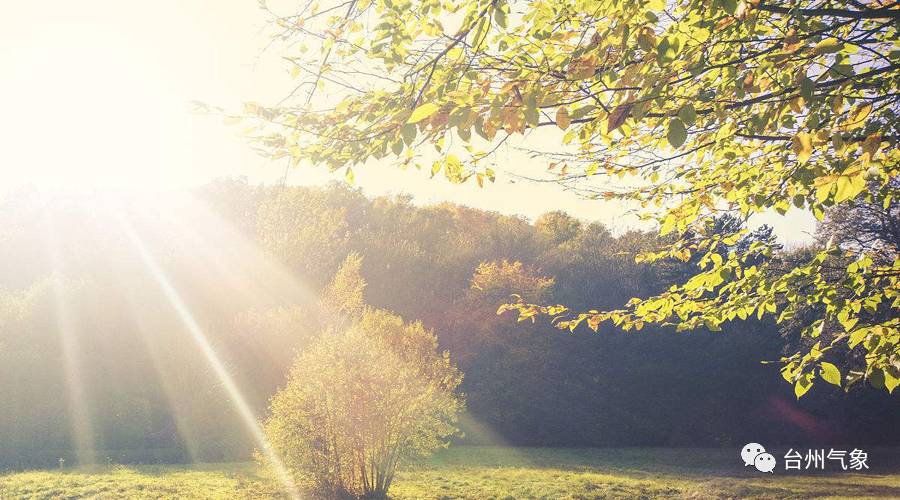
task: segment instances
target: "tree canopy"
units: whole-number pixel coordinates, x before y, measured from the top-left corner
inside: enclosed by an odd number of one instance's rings
[[[736,247],[747,234],[746,221],[756,214],[802,209],[823,220],[829,212],[864,203],[888,211],[897,196],[900,56],[896,41],[900,4],[887,0],[874,2],[723,0],[624,1],[546,0],[511,2],[500,0],[340,0],[306,5],[301,11],[275,15],[280,37],[291,42],[288,57],[298,81],[296,96],[272,107],[249,104],[245,113],[260,119],[253,140],[270,156],[346,170],[347,176],[374,159],[441,172],[453,182],[494,180],[493,154],[501,143],[541,137],[557,142],[553,152],[532,151],[545,159],[559,181],[585,196],[621,200],[638,206],[643,217],[656,220],[666,244],[637,258],[643,261],[674,259],[695,265],[693,276],[655,295],[633,299],[621,308],[580,309],[522,301],[509,307],[525,318],[551,314],[562,329],[611,321],[628,331],[652,323],[715,330],[735,319],[772,317],[780,323],[803,320],[802,347],[781,359],[784,378],[794,385],[797,398],[808,392],[817,376],[843,388],[863,379],[892,391],[900,382],[900,281],[898,253],[875,259],[867,248],[833,239],[818,251],[785,255],[771,238]],[[725,213],[743,222],[724,231],[714,222]]]

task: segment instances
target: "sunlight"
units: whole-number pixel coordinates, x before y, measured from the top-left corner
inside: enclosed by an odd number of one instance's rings
[[[513,445],[490,425],[481,421],[469,410],[465,410],[460,416],[460,427],[466,430],[464,437],[469,443],[477,443],[477,446],[497,447],[505,450],[503,454],[497,456],[498,463],[494,464],[498,467],[509,466],[515,467],[530,464],[531,458],[528,454]]]
[[[120,218],[121,225],[128,238],[137,250],[142,260],[198,346],[200,347],[208,362],[221,382],[234,406],[238,411],[247,428],[255,439],[257,445],[268,460],[282,485],[292,498],[300,498],[298,490],[292,477],[265,438],[257,420],[231,376],[208,341],[205,335],[177,291],[136,232],[124,218]]]
[[[80,36],[75,43],[64,46],[42,45],[24,46],[14,62],[15,70],[4,76],[4,91],[0,101],[4,106],[6,118],[0,131],[18,140],[8,142],[2,154],[4,163],[17,166],[17,170],[6,173],[16,181],[70,189],[167,183],[166,173],[178,167],[170,163],[174,136],[185,132],[183,123],[177,120],[187,105],[182,100],[168,95],[166,78],[150,65],[135,60],[134,48],[110,43],[100,37],[92,38]]]
[[[151,214],[144,207],[142,215],[149,215],[167,228],[176,230],[185,243],[202,255],[204,264],[209,266],[214,273],[225,281],[228,294],[239,294],[243,303],[258,307],[271,307],[275,305],[301,305],[310,307],[319,312],[318,297],[289,269],[272,258],[256,243],[252,242],[202,202],[189,194],[177,197],[178,210],[162,213],[158,210]]]
[[[42,220],[44,224],[44,243],[53,272],[52,283],[56,306],[57,326],[63,357],[62,361],[65,375],[64,383],[68,397],[68,404],[73,442],[77,463],[83,465],[96,463],[95,443],[90,417],[90,410],[87,405],[88,400],[82,377],[77,338],[77,331],[72,320],[63,282],[64,274],[60,257],[60,247],[57,237],[57,230],[53,215],[45,206]]]
[[[144,315],[140,313],[131,289],[124,294],[129,307],[130,314],[134,321],[137,332],[141,339],[145,350],[149,356],[157,375],[157,379],[162,387],[166,402],[175,422],[177,432],[185,447],[191,463],[197,463],[199,437],[195,429],[191,427],[184,414],[181,404],[185,398],[183,391],[178,391],[177,380],[172,379],[166,366],[157,341],[145,326]]]
[[[158,206],[152,211],[142,203],[128,207],[141,225],[154,232],[167,233],[174,231],[179,241],[196,253],[195,270],[216,277],[217,292],[236,298],[238,302],[251,310],[266,311],[273,307],[303,305],[312,314],[321,314],[317,297],[286,268],[273,260],[256,244],[250,241],[227,221],[213,211],[204,203],[189,194],[171,195],[172,205]],[[150,335],[133,296],[130,292],[127,298],[144,346],[151,358],[175,420],[178,432],[186,446],[191,461],[196,462],[201,438],[184,414],[190,395],[179,389],[177,380],[172,380],[171,367],[165,366],[166,358],[162,352],[158,336]],[[124,208],[111,197],[100,195],[107,213],[117,213]],[[272,356],[282,355],[278,346],[263,343],[259,347]],[[254,402],[254,396],[244,394],[244,400],[251,406]],[[143,246],[148,247],[145,238]]]
[[[315,498],[369,500],[437,498],[721,498],[783,496],[900,497],[900,224],[900,44],[900,1],[650,0],[644,2],[259,0],[150,2],[40,0],[4,3],[0,25],[0,498]]]

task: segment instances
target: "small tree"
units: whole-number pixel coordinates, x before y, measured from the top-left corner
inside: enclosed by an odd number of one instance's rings
[[[385,498],[399,464],[410,459],[426,455],[447,444],[448,438],[455,433],[458,415],[464,404],[462,397],[455,392],[463,376],[451,362],[447,353],[438,353],[436,337],[419,322],[405,323],[401,317],[390,312],[366,307],[357,314],[346,329],[329,328],[295,360],[286,386],[271,399],[271,414],[265,425],[266,436],[290,469],[310,476],[323,493],[333,497]]]

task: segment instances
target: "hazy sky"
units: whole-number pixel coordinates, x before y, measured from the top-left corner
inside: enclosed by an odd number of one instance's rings
[[[236,110],[242,101],[275,102],[292,88],[288,66],[281,61],[279,50],[262,51],[267,42],[266,19],[255,0],[160,0],[149,2],[100,0],[14,2],[4,6],[0,24],[0,192],[25,184],[52,187],[121,187],[161,188],[197,185],[216,177],[245,175],[253,182],[279,182],[284,172],[284,162],[272,163],[254,154],[233,128],[217,118],[193,114],[189,102],[198,100]],[[497,182],[481,190],[474,185],[454,186],[441,179],[430,180],[425,172],[403,171],[390,167],[374,165],[355,169],[356,182],[368,194],[407,192],[423,203],[446,200],[533,218],[548,210],[563,209],[584,219],[599,220],[620,231],[636,221],[621,204],[581,200],[554,185],[518,181],[501,171]],[[786,218],[771,215],[756,221],[774,224],[779,235],[790,242],[804,241],[814,227],[811,217],[796,211]],[[289,172],[288,183],[315,184],[343,178],[341,173],[330,175],[323,169],[303,168]],[[513,152],[500,152],[499,160],[513,166],[515,171],[539,175],[545,166]]]

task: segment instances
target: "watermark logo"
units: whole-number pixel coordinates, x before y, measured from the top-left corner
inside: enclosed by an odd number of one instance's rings
[[[776,458],[771,454],[766,452],[765,448],[760,443],[749,443],[742,448],[741,455],[745,466],[754,466],[758,471],[772,473],[776,465]]]
[[[823,449],[808,449],[804,455],[796,450],[790,449],[785,456],[785,470],[807,470],[812,469],[825,470],[827,464],[832,464],[832,467],[839,467],[843,471],[851,470],[860,471],[868,468],[868,454],[864,450],[856,448],[850,451],[830,448],[827,452]]]
[[[754,461],[754,465],[758,471],[772,473],[776,465],[776,459],[772,454],[768,453],[760,453],[755,457]]]
[[[851,451],[834,449],[808,449],[805,454],[791,448],[784,456],[784,470],[825,470],[829,464],[833,467],[839,467],[844,471],[850,470],[859,471],[868,469],[868,454],[864,450],[855,448]],[[758,471],[772,474],[777,464],[776,458],[765,450],[765,447],[758,443],[748,443],[742,449],[740,454],[745,466],[754,466]]]

